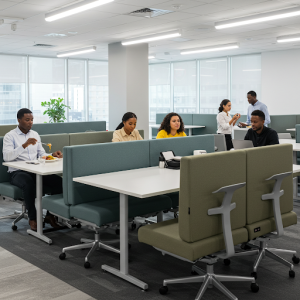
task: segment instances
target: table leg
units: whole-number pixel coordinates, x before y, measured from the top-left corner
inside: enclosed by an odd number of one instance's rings
[[[189,136],[192,136],[192,128],[189,128]]]
[[[40,175],[36,174],[36,198],[35,203],[37,214],[37,230],[36,232],[29,229],[27,231],[28,234],[32,235],[49,244],[51,244],[52,240],[47,237],[43,234],[43,215],[42,202],[42,198],[43,184],[42,186],[43,180],[42,175]]]
[[[120,270],[111,267],[107,265],[102,265],[102,269],[115,275],[141,288],[144,290],[148,289],[148,284],[145,283],[130,275],[129,276],[128,259],[128,196],[120,193]]]

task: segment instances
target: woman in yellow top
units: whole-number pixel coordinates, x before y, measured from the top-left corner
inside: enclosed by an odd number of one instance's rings
[[[130,112],[128,112],[123,116],[122,121],[118,126],[113,134],[113,137],[112,142],[134,141],[139,140],[143,140],[143,139],[139,133],[139,131],[135,129],[136,127],[137,121],[137,117],[134,113]]]
[[[181,117],[176,113],[169,113],[164,119],[160,126],[159,131],[156,138],[157,139],[165,138],[182,137],[186,136],[185,132],[184,131],[184,124]]]

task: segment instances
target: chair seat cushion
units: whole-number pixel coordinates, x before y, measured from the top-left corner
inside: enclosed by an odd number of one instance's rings
[[[154,247],[176,255],[189,260],[194,261],[202,257],[225,249],[223,234],[221,234],[190,243],[183,241],[180,237],[178,219],[171,220],[141,227],[138,232],[138,237],[139,241],[145,243]],[[235,245],[246,242],[248,238],[248,234],[246,228],[240,228],[232,231],[233,239]]]
[[[63,194],[56,194],[58,195],[44,196],[42,200],[42,205],[43,209],[47,209],[49,211],[53,213],[69,220],[70,218],[70,206],[69,206],[65,204]]]
[[[0,183],[0,195],[8,197],[13,199],[16,200],[23,198],[23,193],[21,189],[16,186],[13,185],[8,182],[4,182]]]
[[[84,203],[73,206],[73,204],[70,208],[70,212],[72,217],[87,221],[97,225],[97,226],[101,226],[108,223],[115,222],[119,221],[119,197],[112,198],[96,201]],[[133,197],[129,197],[128,204],[128,217],[131,218],[138,216],[142,216],[148,214],[170,209],[172,205],[170,198],[166,196],[157,196],[143,199]]]
[[[167,196],[171,198],[172,204],[172,208],[175,209],[179,206],[179,192],[172,192],[174,193],[169,193],[164,195]]]
[[[271,232],[276,231],[276,227],[275,220],[274,218],[271,218],[256,222],[250,225],[246,225],[249,235],[249,240],[251,240],[257,237],[267,234]],[[297,224],[297,214],[293,211],[288,213],[282,214],[283,227],[285,228],[286,227]],[[257,231],[257,228],[260,228],[260,231]]]

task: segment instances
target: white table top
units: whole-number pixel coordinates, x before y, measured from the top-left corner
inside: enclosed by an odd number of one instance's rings
[[[282,144],[292,144],[293,146],[293,151],[300,151],[300,143],[296,143],[295,139],[279,139],[279,143]]]
[[[300,172],[300,165],[297,165],[293,164],[293,173],[297,173]]]
[[[189,125],[184,125],[185,129],[193,129],[200,128],[204,128],[207,126]],[[160,124],[153,124],[149,126],[152,128],[158,128],[162,125]]]
[[[5,166],[14,168],[33,173],[40,175],[46,175],[59,174],[63,172],[63,159],[57,160],[59,161],[48,163],[35,165],[33,164],[28,164],[24,161],[12,162],[4,162],[3,165]]]
[[[149,167],[151,168],[146,168],[123,171],[82,177],[73,178],[73,181],[96,187],[105,189],[140,198],[144,198],[179,191],[180,187],[180,170],[162,169],[158,167]]]
[[[289,128],[291,129],[286,129],[287,131],[291,131],[295,132],[297,130],[294,128]]]

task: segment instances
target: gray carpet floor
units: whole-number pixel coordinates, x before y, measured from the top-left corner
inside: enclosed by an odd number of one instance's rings
[[[27,234],[28,223],[25,219],[18,223],[18,230],[14,232],[11,228],[11,220],[0,220],[0,246],[41,269],[96,299],[118,300],[127,299],[164,300],[171,299],[194,299],[200,287],[200,284],[186,284],[169,286],[169,293],[163,297],[158,291],[162,284],[163,279],[190,276],[191,272],[191,264],[168,256],[163,256],[155,249],[147,245],[139,243],[137,237],[137,231],[130,231],[129,236],[131,247],[129,252],[130,266],[130,274],[149,284],[149,290],[145,292],[134,286],[108,273],[104,273],[101,268],[102,263],[114,267],[119,268],[119,255],[105,250],[96,251],[91,259],[91,268],[86,270],[83,266],[85,256],[89,250],[78,250],[67,253],[67,259],[62,261],[58,258],[62,248],[79,243],[80,238],[93,238],[93,232],[86,228],[66,230],[47,233],[54,243],[50,246],[39,240]],[[276,262],[266,258],[259,267],[257,284],[261,287],[257,294],[251,293],[249,283],[224,283],[227,288],[240,299],[245,300],[251,299],[276,300],[288,299],[293,300],[300,299],[300,265],[295,266],[296,277],[292,279],[288,275],[288,268]],[[215,268],[216,273],[232,275],[249,276],[252,268],[254,257],[243,257],[239,258],[232,258],[230,267],[224,266],[222,262],[218,263]],[[271,247],[286,249],[294,249],[300,253],[300,225],[299,224],[286,229],[284,237],[270,243]],[[0,200],[0,216],[12,213],[15,208],[19,208],[18,204]],[[203,299],[212,300],[227,299],[216,288],[207,290]],[[104,240],[118,239],[118,235],[103,233],[102,238]],[[300,207],[296,205],[294,210],[300,217]],[[12,279],[11,284],[12,288],[17,283]],[[291,260],[289,254],[286,259]],[[199,266],[205,268],[204,264]]]

